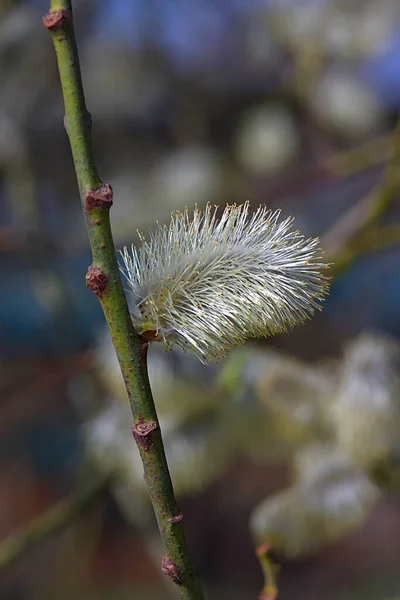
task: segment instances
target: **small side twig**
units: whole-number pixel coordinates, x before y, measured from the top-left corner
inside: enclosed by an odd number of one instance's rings
[[[256,555],[259,561],[264,577],[264,586],[259,596],[259,600],[278,600],[279,595],[277,582],[279,571],[279,566],[272,559],[270,555],[271,547],[267,544],[263,544],[256,548]]]
[[[375,247],[378,237],[382,248],[383,235],[390,232],[384,228],[380,228],[377,223],[399,197],[400,191],[400,119],[393,133],[388,162],[386,166],[381,184],[347,211],[328,231],[322,238],[322,243],[329,257],[334,263],[331,269],[331,273],[336,276],[346,270],[357,258]],[[387,245],[390,245],[396,237],[391,230]]]
[[[109,213],[113,200],[112,186],[102,183],[96,168],[91,145],[91,120],[86,109],[73,24],[71,0],[52,0],[50,12],[43,18],[44,25],[51,33],[57,57],[65,108],[65,128],[69,137],[93,260],[86,277],[86,284],[97,296],[101,304],[111,335],[124,379],[134,419],[134,433],[142,459],[148,490],[169,561],[175,565],[180,578],[170,576],[180,600],[203,600],[203,594],[196,571],[190,557],[182,522],[171,522],[170,518],[179,513],[166,460],[161,433],[148,378],[146,356],[143,346],[145,342],[137,335],[134,329],[123,289],[110,226]],[[145,429],[146,436],[138,435],[139,430],[142,434]],[[145,443],[140,442],[145,437]]]

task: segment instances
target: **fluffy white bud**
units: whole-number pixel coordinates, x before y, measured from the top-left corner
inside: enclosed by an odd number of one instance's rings
[[[239,206],[227,206],[218,221],[216,208],[206,207],[204,212],[196,208],[191,220],[188,210],[173,213],[169,227],[159,225],[148,241],[141,235],[139,248],[132,247],[131,253],[125,248],[122,254],[125,268],[121,268],[129,283],[132,317],[137,331],[149,339],[156,339],[194,351],[203,362],[224,357],[234,348],[253,338],[263,338],[285,331],[310,317],[316,309],[320,309],[320,301],[327,289],[327,280],[320,272],[326,267],[322,262],[317,239],[306,239],[297,231],[292,231],[292,217],[279,222],[280,211],[272,212],[262,206],[249,218],[249,203]]]
[[[394,340],[382,336],[363,334],[347,346],[337,396],[330,409],[337,434],[338,445],[357,463],[366,466],[373,466],[381,461],[387,460],[397,447],[400,433],[400,404],[399,400],[400,382],[398,371],[400,360],[400,348]]]
[[[296,154],[300,145],[299,136],[296,123],[290,112],[279,106],[271,105],[266,105],[257,108],[248,113],[241,124],[237,133],[235,149],[238,161],[243,168],[251,174],[257,176],[267,176],[282,169]]]
[[[379,491],[370,481],[365,473],[352,464],[347,457],[329,446],[325,447],[311,447],[311,455],[302,461],[302,468],[306,467],[303,477],[294,485],[266,500],[257,507],[251,516],[250,525],[253,535],[258,543],[268,543],[291,558],[307,555],[326,543],[340,538],[347,533],[354,530],[361,525],[379,496]]]

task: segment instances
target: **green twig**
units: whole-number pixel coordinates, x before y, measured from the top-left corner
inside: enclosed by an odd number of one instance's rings
[[[371,229],[366,237],[366,244],[368,251],[377,251],[400,245],[400,223],[397,222],[390,225],[378,228]]]
[[[342,150],[329,157],[322,163],[327,172],[342,178],[351,176],[358,173],[381,165],[387,161],[390,153],[390,147],[391,135],[384,134],[350,148],[346,150]]]
[[[400,188],[400,118],[393,133],[390,150],[390,153],[387,165],[385,169],[384,178],[382,183],[376,191],[375,196],[370,209],[366,218],[366,222],[365,227],[374,224],[378,219],[382,217],[393,202],[399,196]]]
[[[354,244],[348,243],[340,253],[331,268],[331,272],[336,276],[340,275],[358,259],[372,252],[387,250],[388,248],[400,245],[400,223],[393,223],[395,224],[382,227],[370,227],[358,238]]]
[[[105,489],[108,483],[108,479],[104,477],[93,479],[85,488],[75,493],[65,500],[61,501],[42,515],[18,531],[12,534],[0,543],[0,569],[11,566],[23,553],[35,545],[62,530],[74,521],[86,510],[101,491]]]
[[[174,582],[179,598],[187,600],[202,600],[203,594],[194,566],[190,558],[182,524],[182,516],[177,506],[167,464],[158,420],[148,379],[146,355],[147,343],[135,334],[121,282],[109,220],[109,210],[112,204],[112,188],[107,184],[103,184],[97,172],[92,152],[91,137],[91,119],[86,109],[72,18],[71,0],[52,0],[50,12],[43,18],[44,24],[52,35],[58,62],[65,107],[65,124],[69,137],[92,253],[93,261],[86,276],[86,284],[99,298],[109,327],[127,390],[134,418],[133,433],[142,458],[148,489],[166,551],[161,570]]]
[[[384,235],[380,236],[377,223],[399,197],[400,191],[400,119],[392,136],[387,165],[386,165],[382,181],[375,189],[347,211],[322,238],[322,245],[333,265],[330,271],[335,277],[343,273],[357,259],[363,254],[374,248],[377,237],[382,241]],[[382,231],[388,232],[391,242],[397,236],[383,228]]]
[[[259,561],[264,577],[264,586],[259,596],[259,600],[278,600],[279,594],[277,584],[277,580],[279,572],[279,566],[271,559],[270,552],[271,548],[268,544],[264,544],[256,548],[256,555]]]

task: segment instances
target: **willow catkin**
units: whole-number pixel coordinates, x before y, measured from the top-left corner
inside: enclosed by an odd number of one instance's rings
[[[347,345],[344,356],[340,382],[337,394],[330,408],[337,436],[338,446],[358,464],[368,468],[386,460],[397,450],[400,433],[400,380],[399,376],[400,356],[400,346],[393,340],[384,336],[363,334]]]
[[[164,341],[169,347],[175,343],[196,353],[202,362],[225,357],[231,350],[252,338],[263,338],[285,331],[310,317],[316,309],[320,309],[320,301],[327,290],[327,280],[321,273],[325,269],[318,246],[318,239],[306,239],[297,231],[292,230],[292,217],[279,222],[280,211],[272,212],[262,206],[249,217],[249,203],[227,206],[218,221],[216,209],[208,205],[204,211],[195,208],[192,218],[188,211],[172,213],[170,226],[158,226],[148,240],[140,234],[140,246],[122,252],[124,266],[120,267],[127,279],[132,318],[137,332],[149,338]]]
[[[378,498],[380,493],[377,487],[369,480],[368,476],[347,457],[338,450],[328,446],[322,461],[317,460],[322,448],[316,448],[313,466],[307,458],[307,464],[298,465],[306,468],[307,473],[300,473],[301,477],[293,486],[267,499],[256,508],[251,517],[250,528],[257,543],[267,543],[288,557],[304,556],[316,550],[328,542],[338,539],[362,525],[367,515]]]

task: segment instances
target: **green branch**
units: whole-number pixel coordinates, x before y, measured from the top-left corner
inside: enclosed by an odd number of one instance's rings
[[[182,516],[177,506],[167,464],[158,420],[148,379],[146,358],[147,344],[134,331],[120,277],[110,225],[109,214],[113,196],[111,186],[102,183],[95,166],[91,142],[91,119],[86,109],[72,18],[71,0],[52,0],[50,11],[42,20],[52,36],[57,57],[65,108],[65,124],[69,137],[94,263],[89,267],[85,282],[99,298],[109,327],[127,390],[134,419],[132,431],[140,451],[149,493],[166,551],[161,570],[174,582],[179,598],[183,600],[201,600],[204,596],[193,564],[190,559],[182,523]]]
[[[335,277],[340,275],[345,271],[361,256],[371,250],[378,249],[397,243],[397,237],[398,231],[397,227],[379,227],[377,224],[398,198],[400,193],[400,119],[393,133],[389,150],[389,155],[381,183],[370,193],[353,206],[341,217],[335,223],[322,238],[322,244],[329,258],[333,263],[329,273]]]
[[[259,600],[278,600],[279,592],[278,593],[277,581],[279,573],[279,566],[272,559],[270,555],[271,548],[268,544],[264,544],[256,548],[256,555],[259,561],[264,577],[264,586],[259,596]]]

